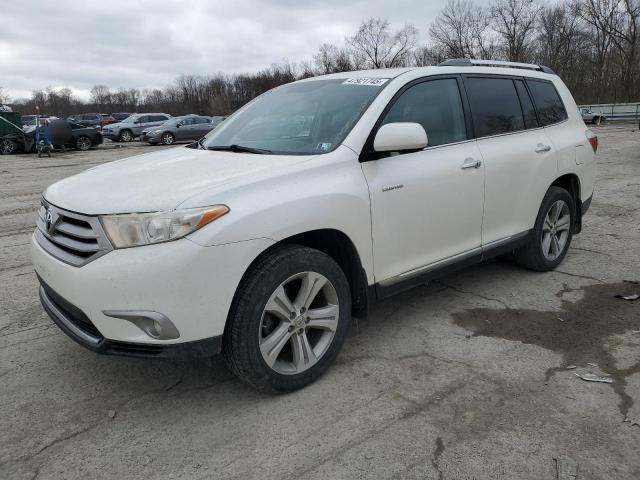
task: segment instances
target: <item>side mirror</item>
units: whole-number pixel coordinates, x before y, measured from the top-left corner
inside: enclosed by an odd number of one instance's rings
[[[425,148],[428,143],[428,139],[427,134],[424,129],[419,123],[409,122],[397,122],[383,125],[376,134],[373,147],[376,152],[404,151],[409,150],[419,150]]]

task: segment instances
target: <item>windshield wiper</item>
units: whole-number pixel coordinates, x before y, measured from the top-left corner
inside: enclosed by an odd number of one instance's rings
[[[269,154],[273,153],[271,150],[254,148],[235,144],[225,146],[211,146],[207,147],[208,150],[219,151],[223,151],[242,152],[258,154]]]

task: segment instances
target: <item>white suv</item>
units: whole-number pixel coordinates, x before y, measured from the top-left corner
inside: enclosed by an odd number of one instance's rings
[[[552,270],[562,261],[590,203],[594,185],[596,138],[584,125],[575,102],[563,82],[547,68],[531,65],[455,60],[439,66],[342,73],[302,80],[273,89],[247,104],[197,144],[146,154],[100,166],[52,185],[45,191],[32,244],[32,259],[41,284],[40,299],[54,322],[75,341],[99,353],[155,357],[185,354],[208,355],[223,352],[232,370],[243,380],[264,391],[290,391],[310,383],[326,370],[344,342],[352,313],[364,312],[370,303],[456,268],[512,251],[519,264],[538,271]]]

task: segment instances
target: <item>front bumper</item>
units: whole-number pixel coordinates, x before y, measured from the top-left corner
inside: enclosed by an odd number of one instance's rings
[[[209,339],[223,334],[231,302],[242,276],[252,261],[273,242],[265,238],[217,246],[203,247],[188,239],[148,246],[114,250],[80,267],[69,265],[53,257],[44,250],[33,235],[31,243],[31,255],[36,272],[43,286],[43,292],[59,304],[74,307],[61,309],[81,314],[95,330],[89,334],[106,342],[97,347],[89,345],[92,350],[108,349],[115,342],[153,346],[165,346]],[[163,340],[154,338],[130,321],[105,315],[105,311],[132,311],[137,310],[158,312],[170,319],[180,333],[178,338]],[[65,323],[51,313],[52,309],[45,307],[58,326]],[[78,332],[71,336],[68,325],[63,330],[77,341]]]
[[[161,345],[134,343],[115,341],[106,339],[82,312],[57,294],[39,278],[41,285],[39,291],[40,301],[45,311],[58,327],[72,339],[81,345],[97,353],[124,356],[165,358],[206,357],[218,354],[222,348],[222,335],[203,340],[169,345]]]
[[[111,140],[114,141],[119,139],[119,132],[107,131],[106,133],[103,129],[102,134],[102,136]]]

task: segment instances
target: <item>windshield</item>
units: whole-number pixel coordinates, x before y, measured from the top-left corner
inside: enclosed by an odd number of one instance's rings
[[[239,146],[280,154],[312,154],[325,153],[334,149],[340,144],[378,93],[389,79],[360,79],[335,79],[315,80],[288,84],[265,93],[257,98],[224,122],[207,136],[203,144],[205,148],[215,149],[220,147]]]

